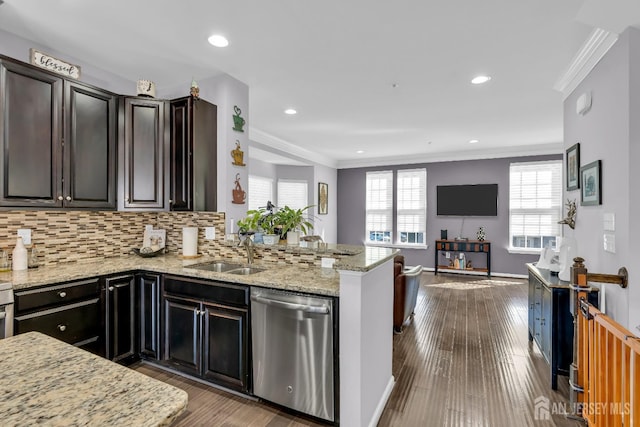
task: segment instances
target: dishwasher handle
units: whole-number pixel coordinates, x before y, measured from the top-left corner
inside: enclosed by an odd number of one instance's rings
[[[286,309],[300,311],[308,313],[323,314],[329,314],[331,309],[326,305],[315,306],[303,304],[292,303],[279,300],[276,300],[256,295],[251,295],[251,300],[263,304]]]

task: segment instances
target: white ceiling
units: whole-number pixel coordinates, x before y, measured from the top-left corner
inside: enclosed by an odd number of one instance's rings
[[[237,0],[233,1],[211,0],[174,1],[164,0],[6,0],[0,7],[0,28],[70,55],[134,81],[142,77],[154,80],[160,90],[224,72],[246,83],[250,89],[250,135],[253,140],[269,145],[272,140],[298,147],[311,160],[342,167],[358,165],[450,158],[478,158],[499,153],[562,152],[562,94],[552,89],[595,26],[616,32],[640,21],[638,0],[512,0],[394,1],[368,0]],[[205,39],[213,33],[224,34],[231,42],[225,50],[210,46]],[[477,74],[490,74],[493,80],[477,87],[468,82]],[[297,116],[286,116],[282,110],[291,107],[298,110]],[[471,139],[481,140],[470,146]]]

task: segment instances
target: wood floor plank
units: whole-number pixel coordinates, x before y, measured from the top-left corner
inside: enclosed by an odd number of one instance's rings
[[[535,344],[529,342],[527,334],[528,298],[526,281],[517,279],[486,279],[481,277],[423,273],[414,317],[401,334],[393,337],[393,373],[396,383],[378,425],[382,427],[391,426],[456,426],[509,427],[516,426],[575,427],[579,424],[554,413],[550,420],[535,421],[534,400],[539,396],[544,396],[554,403],[567,405],[568,385],[566,377],[559,377],[559,391],[551,391],[549,368]],[[316,420],[290,413],[264,403],[237,396],[145,364],[137,364],[136,370],[184,389],[189,395],[189,409],[176,421],[175,426],[254,426],[283,427],[324,425]]]

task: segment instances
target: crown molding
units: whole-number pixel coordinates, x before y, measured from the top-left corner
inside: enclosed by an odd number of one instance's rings
[[[566,70],[556,82],[553,88],[563,94],[563,98],[566,99],[590,72],[617,40],[619,35],[599,28],[595,28],[574,57]]]
[[[563,142],[554,143],[522,146],[520,147],[506,147],[483,150],[465,151],[463,155],[456,152],[448,152],[407,156],[364,159],[338,161],[338,169],[343,169],[367,167],[429,163],[433,163],[455,161],[478,160],[515,157],[525,157],[543,155],[564,154]]]
[[[249,126],[249,139],[260,143],[266,146],[271,147],[298,158],[306,160],[312,163],[318,164],[332,168],[337,168],[338,162],[337,160],[298,146],[294,144],[255,128]]]

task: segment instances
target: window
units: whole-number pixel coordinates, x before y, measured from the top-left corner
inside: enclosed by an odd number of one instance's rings
[[[274,201],[273,196],[273,180],[269,178],[252,175],[248,175],[248,210],[256,210],[260,207],[265,207],[268,201]]]
[[[366,242],[373,243],[383,243],[409,245],[424,245],[426,232],[426,169],[407,169],[409,170],[368,172],[366,178]],[[396,196],[394,205],[394,175]]]
[[[393,211],[392,207],[393,193],[393,171],[381,171],[379,172],[367,172],[366,177],[366,241],[371,242],[391,242]]]
[[[561,227],[558,221],[562,219],[562,161],[511,163],[510,168],[510,240],[512,249],[538,250],[548,246],[555,249],[558,235],[560,237]]]
[[[426,223],[426,169],[417,169],[415,170],[401,170],[397,172],[397,209],[396,213],[397,221],[397,242],[404,244],[418,244],[422,245],[425,243]]]
[[[286,206],[288,206],[293,209],[301,209],[308,206],[308,185],[307,181],[285,180],[280,179],[277,184],[277,206],[280,208]],[[304,212],[307,214],[308,210]]]

